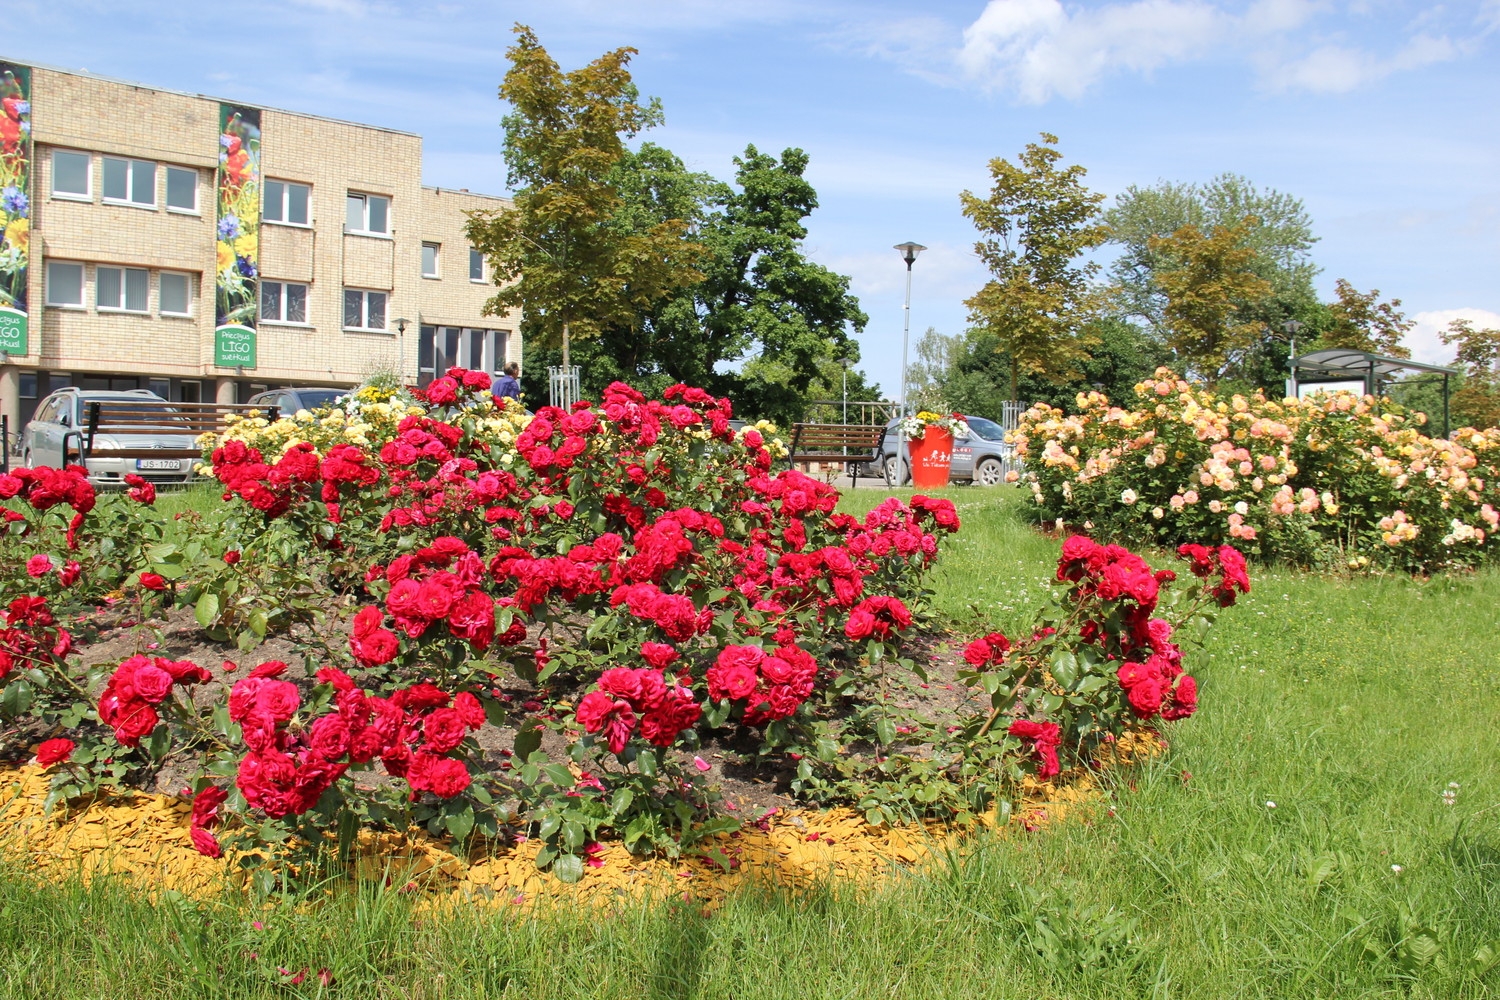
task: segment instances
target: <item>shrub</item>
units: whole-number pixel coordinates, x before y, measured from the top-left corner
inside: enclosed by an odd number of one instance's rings
[[[1014,436],[1040,521],[1064,520],[1104,539],[1163,544],[1232,542],[1254,556],[1316,566],[1384,567],[1413,571],[1478,564],[1495,551],[1494,532],[1500,517],[1500,430],[1461,429],[1448,440],[1420,434],[1421,415],[1413,418],[1389,401],[1340,393],[1303,401],[1237,396],[1224,401],[1161,370],[1136,387],[1135,409],[1116,407],[1099,393],[1080,394],[1077,416],[1040,404],[1026,412]]]
[[[923,673],[900,653],[902,638],[927,614],[922,578],[959,518],[947,499],[888,499],[862,519],[835,512],[837,491],[794,470],[773,471],[773,446],[758,429],[732,430],[728,402],[680,385],[654,401],[615,383],[597,407],[498,409],[480,375],[455,368],[420,394],[365,389],[336,410],[240,424],[208,446],[206,466],[224,489],[224,510],[168,543],[150,490],[98,499],[78,473],[37,470],[0,481],[10,511],[8,596],[0,713],[73,746],[49,749],[55,799],[151,774],[169,758],[199,770],[191,836],[199,850],[216,857],[226,847],[351,845],[361,825],[421,826],[457,838],[514,836],[519,822],[545,843],[538,862],[577,879],[590,843],[612,830],[632,849],[674,851],[736,824],[719,811],[695,754],[709,734],[739,733],[765,758],[798,760],[798,789],[813,798],[856,802],[873,823],[919,814],[963,816],[996,803],[1028,771],[1046,779],[1087,761],[1097,743],[1146,720],[1185,718],[1197,703],[1171,631],[1213,597],[1232,599],[1244,562],[1228,547],[1195,555],[1195,567],[1224,576],[1217,588],[1200,588],[1173,622],[1155,617],[1158,590],[1171,580],[1123,549],[1074,540],[1065,545],[1060,602],[1022,643],[994,635],[970,647],[967,680],[991,694],[992,711],[946,728],[898,725],[878,687],[887,668]],[[271,632],[291,640],[305,667],[269,658],[243,675],[141,650],[118,664],[81,672],[62,623],[123,588],[126,620],[143,620],[173,605],[188,606],[209,637],[251,651]],[[45,542],[79,551],[71,584],[54,570]],[[843,755],[838,746],[869,738],[876,752]]]

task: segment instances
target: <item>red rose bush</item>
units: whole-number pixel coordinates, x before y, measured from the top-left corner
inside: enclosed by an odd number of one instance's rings
[[[705,737],[740,732],[759,742],[761,758],[799,760],[798,783],[813,798],[859,799],[879,783],[830,749],[865,737],[829,727],[865,725],[888,772],[895,723],[868,707],[885,669],[922,669],[900,657],[903,639],[926,615],[922,578],[960,519],[947,499],[888,499],[862,518],[836,512],[835,489],[776,462],[780,447],[758,428],[734,429],[729,402],[681,385],[654,401],[618,382],[597,403],[527,414],[495,404],[479,374],[453,368],[421,393],[355,393],[339,410],[241,423],[205,447],[205,469],[222,486],[224,507],[183,544],[166,542],[149,482],[127,482],[123,494],[97,497],[79,470],[26,470],[0,480],[0,508],[11,521],[8,610],[0,612],[0,686],[27,684],[23,698],[6,690],[0,704],[77,734],[76,749],[48,748],[56,796],[69,797],[177,756],[201,759],[190,836],[210,856],[267,842],[351,844],[359,824],[422,825],[434,833],[503,837],[520,822],[546,842],[537,861],[575,878],[584,846],[611,830],[633,849],[673,850],[732,825],[693,760]],[[993,772],[997,754],[1046,778],[1071,765],[1095,733],[1192,714],[1197,691],[1156,603],[1169,578],[1120,548],[1070,539],[1060,571],[1073,609],[1023,642],[992,633],[966,649],[971,679],[992,693],[993,714],[952,728],[965,767]],[[170,606],[189,607],[206,637],[250,651],[271,632],[289,637],[304,664],[268,660],[242,674],[232,659],[216,671],[162,654],[82,672],[57,612],[83,615],[123,596],[125,615],[142,621]],[[1199,604],[1226,604],[1249,587],[1238,553],[1225,547],[1185,553],[1203,580]],[[939,815],[946,804],[910,784],[938,777],[936,749],[900,758],[909,766],[896,793]]]

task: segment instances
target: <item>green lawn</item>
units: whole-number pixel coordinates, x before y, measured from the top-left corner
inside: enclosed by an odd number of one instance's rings
[[[408,898],[371,887],[281,902],[258,914],[236,900],[206,905],[170,898],[152,906],[114,887],[41,887],[16,870],[0,873],[0,997],[442,997],[959,998],[1482,997],[1500,993],[1500,969],[1476,978],[1472,959],[1488,944],[1500,958],[1500,737],[1496,733],[1500,577],[1340,580],[1267,570],[1256,575],[1254,593],[1226,614],[1190,667],[1203,684],[1200,713],[1169,728],[1170,752],[1131,773],[1091,818],[978,842],[970,854],[900,878],[873,895],[833,885],[811,895],[747,890],[710,917],[686,906],[628,906],[610,916],[560,908],[532,919],[505,913],[418,918]],[[955,619],[1014,627],[1045,590],[1057,546],[1021,523],[1011,489],[950,491],[966,522],[935,576],[938,608]],[[867,510],[885,494],[860,491],[846,509]],[[298,986],[276,968],[310,971]],[[319,968],[332,971],[333,987],[319,984]],[[1450,781],[1458,785],[1453,805],[1443,803]]]

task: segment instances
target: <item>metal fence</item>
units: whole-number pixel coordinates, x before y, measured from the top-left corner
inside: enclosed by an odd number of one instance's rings
[[[581,398],[580,384],[581,368],[577,366],[564,367],[560,366],[548,366],[549,388],[549,404],[564,409],[568,409]]]
[[[802,422],[813,423],[846,424],[870,426],[881,426],[898,416],[899,406],[895,401],[812,400],[807,403],[802,418]]]

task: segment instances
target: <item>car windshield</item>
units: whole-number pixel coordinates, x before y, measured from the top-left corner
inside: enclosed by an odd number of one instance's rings
[[[328,406],[347,395],[345,390],[299,390],[297,395],[303,408],[312,409]]]
[[[1000,425],[986,418],[970,416],[966,420],[973,433],[985,440],[1000,442],[1004,440],[1005,432]]]

